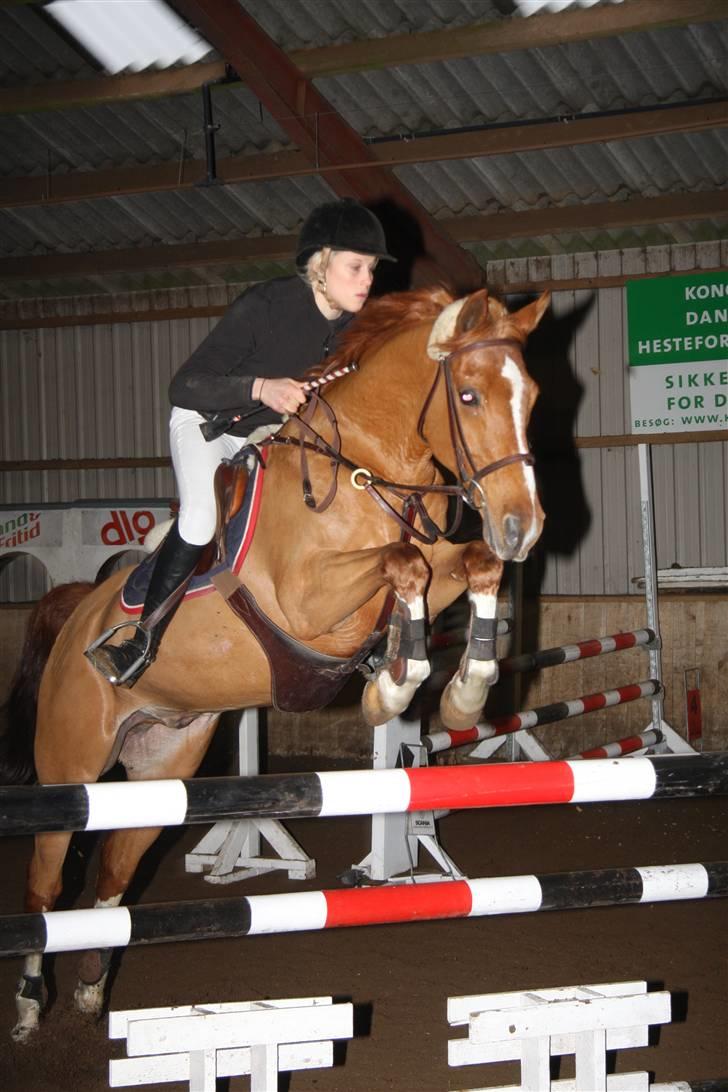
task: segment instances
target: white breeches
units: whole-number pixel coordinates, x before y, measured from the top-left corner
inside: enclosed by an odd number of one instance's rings
[[[178,487],[180,504],[178,528],[181,536],[188,544],[203,545],[211,540],[215,531],[217,513],[214,492],[214,478],[216,470],[223,459],[233,457],[245,444],[248,438],[225,434],[209,442],[204,439],[199,427],[204,419],[198,412],[173,406],[170,419],[170,449]]]

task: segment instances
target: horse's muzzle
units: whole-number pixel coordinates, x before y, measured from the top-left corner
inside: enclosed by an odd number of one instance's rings
[[[511,513],[507,514],[502,521],[497,523],[491,520],[487,507],[480,510],[483,523],[483,538],[500,560],[505,562],[512,561],[520,562],[524,561],[540,536],[543,524],[543,517],[541,511],[531,511],[524,517]]]

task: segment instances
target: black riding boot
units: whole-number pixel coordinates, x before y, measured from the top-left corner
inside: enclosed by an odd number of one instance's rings
[[[106,632],[86,650],[86,655],[98,671],[113,685],[131,687],[154,660],[164,633],[174,614],[186,587],[206,547],[187,543],[179,534],[177,522],[175,522],[160,547],[152,573],[141,616],[140,621],[125,623]],[[135,634],[118,645],[107,644],[115,629],[135,626]],[[180,594],[158,618],[151,617],[176,591]],[[146,624],[151,618],[151,625]]]

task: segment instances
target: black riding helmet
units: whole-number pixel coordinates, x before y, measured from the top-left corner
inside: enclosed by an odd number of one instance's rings
[[[323,204],[314,209],[304,223],[299,236],[296,255],[296,267],[303,271],[310,257],[325,246],[335,250],[345,250],[378,257],[385,260],[396,261],[387,251],[385,235],[378,218],[368,209],[353,198],[345,198]]]

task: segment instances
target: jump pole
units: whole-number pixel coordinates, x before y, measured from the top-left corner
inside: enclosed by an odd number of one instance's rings
[[[638,647],[648,648],[655,642],[655,633],[651,630],[646,628],[632,631],[627,631],[574,643],[505,658],[499,661],[499,673],[504,674],[516,674],[594,657]]]
[[[601,746],[589,749],[574,755],[568,756],[570,760],[586,759],[590,760],[617,757],[642,751],[658,745],[663,742],[663,733],[659,730],[650,729],[636,735],[607,743]]]
[[[347,927],[599,907],[728,897],[728,862],[718,862],[599,870],[548,875],[526,875],[356,889],[328,890],[123,907],[49,912],[0,917],[0,956],[16,956],[39,952],[61,952],[200,939],[205,940]]]
[[[728,752],[707,752],[700,754],[632,757],[589,761],[565,760],[542,763],[528,762],[270,775],[22,787],[0,787],[0,835],[82,830],[104,830],[205,823],[221,819],[330,817],[542,804],[583,803],[728,795]]]
[[[514,714],[502,716],[465,730],[445,730],[424,735],[421,741],[429,753],[435,753],[472,742],[482,741],[542,725],[554,723],[567,719],[633,701],[656,694],[660,689],[660,682],[652,679],[561,702],[557,702]]]
[[[508,737],[513,743],[511,758],[515,758],[519,748],[526,758],[547,762],[551,757],[521,721],[514,722],[507,735],[477,727],[460,731],[420,734],[414,724],[395,718],[387,724],[374,729],[374,768],[388,768],[405,764],[405,755],[410,765],[420,765],[427,761],[428,753],[468,743],[481,743],[470,756],[486,760]],[[441,877],[459,878],[461,872],[438,843],[434,817],[422,817],[416,828],[398,816],[381,815],[373,817],[370,852],[347,873],[354,880],[363,877],[380,883],[415,868],[420,847],[426,849],[439,867]],[[639,629],[595,638],[499,660],[499,669],[503,674],[516,676],[523,672],[639,647],[650,648],[656,638],[651,629]],[[648,684],[636,684],[536,710],[537,723],[546,724],[649,695],[640,687],[652,687]],[[432,636],[430,647],[434,650],[462,642],[462,629]],[[497,631],[500,636],[515,629],[511,619],[500,619]],[[435,672],[430,681],[442,674],[449,680],[454,669]],[[514,604],[516,597],[511,588],[511,616],[518,620]],[[516,715],[522,717],[533,717],[532,711]],[[383,755],[387,755],[385,761],[377,761]]]

